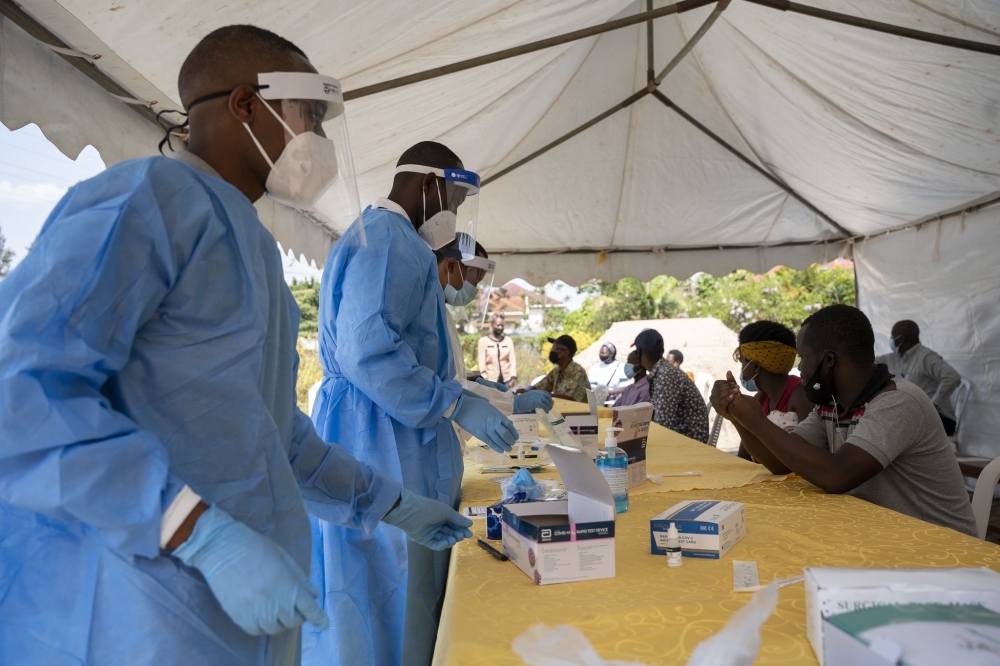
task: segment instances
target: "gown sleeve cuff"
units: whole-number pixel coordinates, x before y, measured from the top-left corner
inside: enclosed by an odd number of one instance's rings
[[[160,548],[163,549],[174,535],[194,508],[201,502],[202,498],[185,484],[178,494],[172,500],[162,515],[160,531]]]

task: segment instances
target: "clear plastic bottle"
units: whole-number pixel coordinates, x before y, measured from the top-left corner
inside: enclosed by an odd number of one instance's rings
[[[667,533],[666,546],[667,567],[678,567],[682,566],[682,550],[680,545],[678,529],[672,521]]]
[[[621,513],[627,511],[629,505],[628,496],[628,474],[627,465],[628,457],[624,450],[618,447],[614,432],[622,430],[619,428],[606,428],[607,433],[604,448],[599,451],[596,463],[608,483],[614,497],[616,508],[616,513]]]

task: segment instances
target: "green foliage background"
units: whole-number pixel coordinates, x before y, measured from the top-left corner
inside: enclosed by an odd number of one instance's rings
[[[684,281],[662,274],[646,283],[627,277],[615,283],[593,280],[579,288],[587,295],[581,308],[569,313],[560,308],[547,309],[544,320],[545,332],[539,335],[513,335],[519,382],[527,382],[553,369],[547,360],[550,345],[546,338],[566,334],[573,336],[581,351],[593,343],[614,323],[620,321],[683,317],[715,317],[736,332],[752,321],[767,319],[780,322],[795,330],[811,314],[820,308],[835,303],[855,305],[855,273],[849,268],[836,265],[814,265],[804,270],[781,267],[765,274],[754,274],[741,269],[719,278],[703,273]],[[302,312],[301,337],[316,336],[320,283],[311,280],[292,282],[291,289]],[[323,376],[316,351],[306,350],[300,344],[299,399],[302,410],[306,409],[308,388]],[[460,334],[467,371],[478,371],[477,347],[481,334],[466,334]],[[469,304],[463,317],[459,312],[457,319],[480,320],[476,304]]]

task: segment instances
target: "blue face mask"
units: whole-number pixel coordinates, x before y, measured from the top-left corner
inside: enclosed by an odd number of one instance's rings
[[[743,366],[741,370],[740,381],[743,387],[749,392],[755,393],[759,390],[755,382],[754,378],[748,379],[744,378],[745,369],[749,364],[748,362],[747,366]]]
[[[636,373],[636,365],[628,363],[624,365],[624,372],[625,376],[629,379],[633,379]]]
[[[892,353],[898,353],[898,346],[895,338],[891,338],[890,341],[890,349]]]
[[[444,294],[446,303],[453,306],[464,306],[474,301],[478,293],[477,287],[467,281],[465,281],[461,290],[457,290],[449,284],[445,285]]]

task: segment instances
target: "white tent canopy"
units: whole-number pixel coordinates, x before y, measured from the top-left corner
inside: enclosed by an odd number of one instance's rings
[[[925,323],[931,339],[945,341],[956,326],[976,326],[977,336],[955,341],[955,349],[981,362],[1000,338],[996,299],[977,302],[990,316],[946,323],[926,314],[941,299],[967,298],[969,288],[993,294],[1000,280],[995,271],[983,282],[952,281],[977,242],[990,242],[991,208],[967,216],[963,211],[1000,198],[1000,4],[993,0],[810,0],[811,7],[982,45],[970,50],[843,24],[773,7],[782,1],[681,2],[672,14],[361,97],[368,86],[654,10],[673,11],[665,0],[498,0],[491,2],[281,2],[272,0],[244,3],[60,0],[22,0],[21,7],[0,0],[0,121],[13,129],[34,121],[61,150],[74,157],[85,144],[94,144],[108,162],[154,152],[159,135],[139,106],[130,109],[80,72],[96,70],[119,95],[153,103],[153,109],[177,108],[176,74],[184,57],[207,31],[231,23],[254,23],[276,31],[302,46],[320,71],[340,78],[348,95],[347,113],[363,202],[387,193],[398,154],[420,139],[442,140],[484,177],[479,240],[500,259],[498,280],[517,275],[539,284],[557,278],[576,284],[590,278],[651,277],[665,272],[682,278],[701,270],[720,275],[739,267],[761,272],[777,264],[798,266],[856,252],[862,301],[881,329],[904,315]],[[346,222],[337,218],[329,229],[287,212],[262,209],[262,216],[282,245],[319,262]],[[915,277],[945,276],[916,312],[905,311],[894,287]],[[974,381],[981,409],[1000,405],[1000,371],[994,368]],[[919,249],[935,260],[918,270],[899,235],[879,233],[921,226]],[[651,84],[713,14],[715,19],[695,46],[655,86]],[[63,58],[35,39],[100,59]],[[954,241],[954,255],[939,247],[949,238]]]

